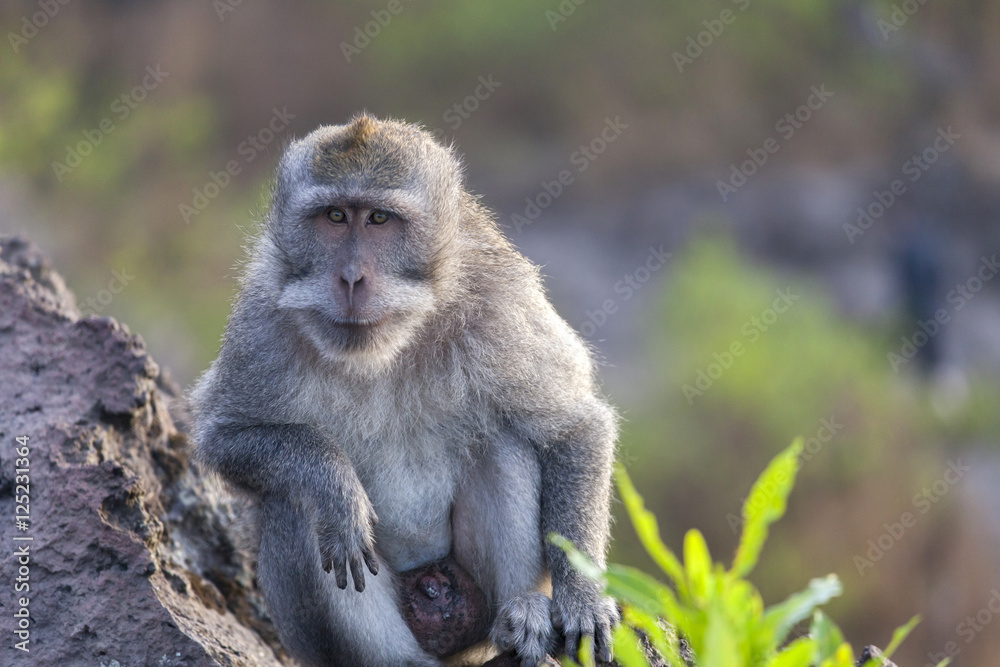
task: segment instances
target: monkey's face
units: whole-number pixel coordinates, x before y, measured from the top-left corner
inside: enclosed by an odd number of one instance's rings
[[[434,307],[434,293],[421,267],[406,253],[408,221],[401,213],[367,202],[330,205],[305,222],[315,246],[307,275],[295,276],[285,285],[279,304],[292,310],[299,325],[322,354],[334,358],[350,357],[369,362],[385,361],[394,356],[410,337],[416,327]]]
[[[319,352],[329,359],[354,361],[377,367],[386,364],[408,343],[439,304],[448,273],[449,243],[457,224],[453,219],[459,180],[456,160],[423,132],[405,124],[380,122],[363,116],[346,126],[322,128],[290,147],[283,160],[269,234],[279,252],[283,273],[278,306],[288,311]]]

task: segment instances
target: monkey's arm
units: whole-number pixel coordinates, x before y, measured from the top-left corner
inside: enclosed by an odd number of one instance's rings
[[[324,441],[314,429],[302,424],[251,425],[221,422],[204,429],[199,438],[198,457],[234,486],[259,497],[265,504],[275,497],[290,499],[292,506],[311,515],[317,533],[322,566],[326,572],[334,571],[338,588],[346,588],[349,567],[357,591],[365,590],[363,562],[374,576],[378,571],[372,528],[379,520],[349,460],[339,449]]]
[[[546,560],[552,577],[553,593],[550,607],[552,624],[565,638],[567,653],[574,655],[581,635],[593,635],[599,658],[610,655],[611,630],[619,616],[612,600],[604,595],[599,585],[577,573],[561,550],[545,541],[548,533],[554,532],[568,538],[597,565],[603,566],[610,534],[611,481],[618,422],[614,410],[600,397],[590,353],[584,343],[546,299],[536,275],[519,283],[518,299],[491,301],[514,307],[514,315],[497,311],[490,322],[507,324],[496,331],[483,331],[482,337],[493,342],[494,359],[491,366],[499,411],[521,440],[532,444],[539,463],[539,540],[543,540]]]
[[[586,408],[585,414],[557,440],[541,448],[539,454],[541,466],[541,524],[543,540],[551,531],[563,535],[600,566],[604,566],[609,537],[611,480],[617,422],[613,412],[605,403],[595,399]],[[562,550],[546,542],[545,550],[553,581],[552,617],[554,626],[564,634],[567,654],[574,657],[582,635],[594,637],[596,655],[603,660],[611,660],[611,632],[619,616],[613,602],[604,595],[599,585],[579,573],[571,566]]]

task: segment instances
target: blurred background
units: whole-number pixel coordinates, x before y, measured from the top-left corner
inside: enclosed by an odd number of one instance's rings
[[[144,337],[155,358],[187,387],[213,360],[234,292],[244,244],[266,206],[268,181],[285,142],[324,123],[342,123],[360,109],[422,123],[466,155],[468,184],[492,207],[513,242],[544,269],[547,288],[561,314],[591,342],[602,366],[605,388],[625,418],[620,452],[674,549],[691,526],[703,530],[716,557],[728,562],[737,539],[741,503],[768,460],[799,434],[807,439],[799,483],[753,577],[770,604],[830,571],[843,578],[846,593],[829,608],[854,645],[887,644],[892,629],[918,612],[924,619],[898,655],[900,665],[929,665],[951,652],[959,665],[1000,665],[1000,278],[1000,25],[1000,4],[988,1],[716,0],[694,3],[507,0],[503,3],[380,1],[367,3],[119,0],[67,2],[4,2],[0,24],[0,233],[25,233],[51,255],[87,313],[118,318]],[[613,559],[652,569],[625,520],[618,521]]]

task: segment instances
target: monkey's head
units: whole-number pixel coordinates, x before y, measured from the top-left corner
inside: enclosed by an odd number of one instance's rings
[[[391,360],[449,295],[457,268],[455,242],[461,217],[463,188],[460,163],[451,150],[439,145],[428,132],[407,123],[378,120],[362,113],[346,125],[321,127],[290,145],[280,163],[272,206],[263,240],[268,246],[268,273],[277,292],[278,308],[289,313],[302,331],[325,358],[377,367]]]

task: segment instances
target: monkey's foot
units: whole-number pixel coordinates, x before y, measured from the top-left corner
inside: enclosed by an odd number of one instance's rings
[[[489,626],[489,611],[484,594],[476,585],[472,578],[451,556],[440,561],[399,575],[400,593],[404,617],[420,646],[429,653],[440,658],[449,656],[480,642],[486,638]]]
[[[501,651],[512,651],[518,655],[524,665],[532,667],[544,661],[551,646],[553,631],[550,615],[551,600],[542,593],[533,592],[517,596],[502,604],[490,633],[492,640]]]

